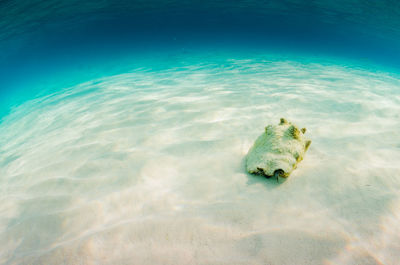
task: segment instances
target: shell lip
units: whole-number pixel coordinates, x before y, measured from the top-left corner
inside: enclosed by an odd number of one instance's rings
[[[274,171],[273,175],[270,175],[266,174],[263,168],[257,167],[257,172],[255,172],[255,174],[264,176],[264,177],[268,178],[268,179],[272,177],[276,177],[278,179],[279,177],[286,178],[288,177],[288,175],[284,170],[279,168]]]

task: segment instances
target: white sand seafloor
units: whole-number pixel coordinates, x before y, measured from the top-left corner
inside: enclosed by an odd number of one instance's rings
[[[400,79],[394,75],[331,64],[260,60],[227,60],[223,63],[202,63],[167,69],[152,70],[147,68],[137,69],[129,73],[82,84],[26,103],[15,109],[0,125],[0,264],[264,264],[268,265],[301,264],[399,264],[400,254]],[[267,124],[277,124],[282,116],[307,130],[307,136],[313,141],[303,161],[287,180],[281,183],[245,173],[244,159],[248,150]]]

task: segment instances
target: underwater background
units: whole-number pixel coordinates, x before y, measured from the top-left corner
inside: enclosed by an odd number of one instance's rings
[[[400,1],[339,0],[335,1],[152,1],[0,0],[0,264],[397,264],[400,257],[400,7]],[[246,153],[267,124],[278,124],[281,116],[306,129],[312,143],[304,159],[288,179],[282,183],[245,173]]]
[[[56,0],[38,1],[34,0],[24,1],[2,0],[0,4],[1,25],[0,38],[0,52],[2,113],[8,113],[11,107],[35,96],[46,88],[49,91],[62,87],[109,75],[122,73],[135,67],[131,66],[144,58],[151,67],[169,64],[168,57],[181,55],[187,52],[207,51],[218,52],[234,49],[238,56],[250,52],[254,49],[283,55],[292,54],[314,55],[320,57],[335,57],[354,60],[359,64],[368,64],[398,68],[400,64],[400,24],[399,13],[400,5],[398,1],[363,1],[357,0],[323,1],[298,1],[294,0],[272,1],[158,1],[151,0],[135,1],[64,1]]]

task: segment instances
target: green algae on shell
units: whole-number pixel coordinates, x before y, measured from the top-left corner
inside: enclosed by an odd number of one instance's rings
[[[305,137],[306,129],[304,128],[300,129],[295,125],[283,118],[281,118],[279,125],[269,125],[265,128],[265,132],[259,136],[249,151],[246,158],[246,168],[249,173],[263,175],[268,178],[274,176],[287,178],[303,158],[307,150],[311,143],[311,141]]]

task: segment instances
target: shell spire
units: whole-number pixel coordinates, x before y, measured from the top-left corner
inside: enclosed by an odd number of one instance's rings
[[[300,132],[298,128],[293,125],[291,125],[288,130],[289,135],[295,139],[299,139]]]

